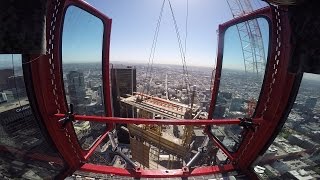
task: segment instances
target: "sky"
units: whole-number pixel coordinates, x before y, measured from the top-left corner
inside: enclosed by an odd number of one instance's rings
[[[238,30],[236,25],[233,25],[228,28],[225,32],[224,39],[223,60],[223,64],[222,68],[225,68],[241,70],[245,70],[243,55],[243,51],[241,46],[241,42],[239,36]],[[269,25],[267,20],[263,18],[257,18],[257,21],[256,21],[259,25],[262,38],[264,53],[264,57],[267,61],[267,57],[269,48]],[[252,56],[248,56],[251,54],[249,50],[249,53],[245,53],[245,55],[248,59],[246,60],[252,60]],[[257,54],[257,62],[261,62],[262,59],[259,59],[259,57]],[[249,67],[248,72],[252,72],[253,69]],[[245,35],[245,33],[241,33],[241,37]],[[249,43],[245,43],[242,45],[247,46],[248,44]],[[237,27],[243,26],[243,24],[242,24]],[[249,38],[245,38],[246,41]],[[261,54],[262,56],[262,51]],[[265,68],[260,68],[263,69]]]
[[[90,0],[89,3],[106,14],[108,17],[112,18],[111,48],[110,55],[111,61],[119,61],[148,62],[150,51],[158,17],[163,0],[108,0],[104,1],[98,0],[94,1]],[[231,14],[225,1],[202,0],[189,0],[188,25],[188,33],[187,44],[186,61],[188,65],[201,65],[206,66],[214,64],[215,60],[217,32],[218,25],[232,18]],[[168,1],[166,1],[164,8],[155,55],[154,63],[173,64],[181,64],[181,61],[178,43]],[[172,5],[180,32],[181,39],[184,43],[185,35],[186,7],[188,1],[184,0],[171,0]]]
[[[103,22],[98,18],[85,11],[84,11],[79,8],[74,6],[70,6],[67,10],[65,14],[63,30],[62,37],[62,57],[63,63],[86,62],[102,62],[103,32],[104,29]]]
[[[150,52],[156,26],[163,0],[87,0],[87,2],[110,18],[112,19],[111,41],[110,48],[110,58],[111,62],[117,61],[131,63],[147,63]],[[196,66],[215,67],[217,44],[217,30],[219,25],[232,19],[232,15],[226,0],[188,0],[188,32],[187,41],[186,62],[188,66]],[[64,63],[83,62],[101,62],[102,36],[102,25],[100,20],[87,13],[70,8],[66,14],[66,23],[63,34],[63,51]],[[175,64],[182,65],[176,35],[168,1],[166,0],[163,13],[155,55],[154,63],[159,64]],[[183,44],[186,36],[185,29],[187,0],[171,0],[181,37]],[[224,67],[234,68],[238,69],[243,67],[242,59],[240,60],[234,57],[241,57],[239,47],[227,47],[230,51],[225,52]],[[233,46],[239,45],[239,41],[233,42],[236,37],[234,33],[226,44]],[[252,0],[252,4],[255,8],[265,4],[258,0]],[[234,53],[230,55],[231,48]]]
[[[112,19],[112,23],[110,51],[110,57],[111,61],[117,61],[137,63],[147,63],[151,47],[155,29],[161,6],[163,0],[87,0],[87,2]],[[204,66],[214,68],[216,58],[217,40],[217,31],[218,25],[232,19],[232,16],[226,0],[188,0],[189,4],[188,29],[186,60],[187,65],[194,66]],[[65,62],[73,63],[73,61],[88,62],[101,62],[102,36],[102,25],[100,20],[87,13],[75,10],[70,7],[66,15],[66,26],[64,27],[63,44],[63,55]],[[166,0],[162,21],[160,28],[154,63],[171,64],[181,64],[181,62],[177,40],[168,2],[168,0]],[[171,0],[177,22],[179,28],[182,41],[185,39],[185,30],[186,10],[187,0]],[[12,57],[11,55],[0,55],[0,67],[7,67]],[[235,67],[237,63],[224,58],[224,63]],[[253,0],[253,6],[259,6],[263,2],[257,3],[258,0]],[[235,45],[232,40],[233,36],[229,40],[226,44]],[[238,51],[230,56],[231,57],[240,56]],[[227,51],[224,56],[227,57]],[[314,78],[309,79],[318,79],[318,77]]]
[[[147,63],[157,22],[163,0],[88,0],[86,1],[112,19],[111,43],[110,50],[110,61],[116,61]],[[232,19],[231,13],[225,0],[189,0],[187,48],[186,55],[186,61],[187,65],[205,66],[213,66],[215,64],[217,44],[217,31],[218,25]],[[166,1],[164,8],[155,55],[154,63],[167,64],[181,64],[179,48],[172,18],[168,2]],[[186,18],[187,0],[171,0],[172,5],[179,29],[182,42],[185,40],[185,24]]]

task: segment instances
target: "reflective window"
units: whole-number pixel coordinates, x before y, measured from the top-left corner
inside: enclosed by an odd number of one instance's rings
[[[0,55],[0,179],[54,179],[64,167],[64,162],[55,149],[45,138],[34,115],[30,105],[24,81],[24,76],[23,72],[21,55],[13,55]]]
[[[283,128],[267,151],[260,157],[258,162],[255,164],[254,169],[259,177],[267,179],[320,179],[320,139],[319,141],[320,133],[320,95],[319,91],[320,87],[319,75],[304,74],[297,97],[286,122]]]
[[[266,19],[262,18],[255,19],[249,20],[229,27],[225,32],[224,37],[223,57],[220,82],[213,118],[233,118],[252,117],[254,113],[260,94],[263,82],[267,60],[269,40],[269,25]],[[220,139],[229,151],[236,151],[242,138],[241,136],[242,128],[237,125],[228,125],[230,126],[217,127],[213,126],[212,130],[213,134],[220,134]]]
[[[105,109],[103,99],[102,64],[103,33],[104,27],[102,21],[98,18],[79,8],[74,6],[69,6],[65,14],[62,38],[62,52],[63,76],[66,98],[68,104],[73,104],[75,114],[88,115],[92,115],[105,116]],[[90,147],[95,140],[104,132],[106,124],[84,121],[77,121],[73,122],[75,131],[82,148],[86,149]]]
[[[256,18],[258,19],[249,20],[230,27],[225,31],[224,38],[223,57],[220,82],[214,117],[219,118],[227,118],[250,117],[253,115],[260,93],[263,82],[267,60],[268,47],[269,41],[269,26],[267,20],[263,18]]]

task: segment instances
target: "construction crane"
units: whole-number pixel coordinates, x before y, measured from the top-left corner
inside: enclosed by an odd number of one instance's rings
[[[260,28],[257,19],[252,19],[236,25],[241,44],[242,49],[245,72],[257,73],[257,76],[265,71],[265,67],[266,61],[263,40]],[[250,0],[226,0],[234,18],[242,16],[249,13],[253,11],[253,8]]]

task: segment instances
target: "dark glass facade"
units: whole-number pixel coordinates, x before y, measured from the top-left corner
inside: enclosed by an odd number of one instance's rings
[[[41,123],[36,117],[29,100],[33,97],[27,97],[27,92],[24,80],[21,57],[20,55],[0,55],[0,60],[3,62],[7,62],[5,66],[0,64],[1,83],[0,96],[0,179],[54,179],[65,167],[64,161],[59,154],[52,143],[45,134],[46,130],[42,128]]]

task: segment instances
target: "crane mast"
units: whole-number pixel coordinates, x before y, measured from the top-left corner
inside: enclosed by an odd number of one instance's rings
[[[262,36],[259,24],[257,19],[252,19],[236,25],[242,48],[244,66],[245,68],[245,72],[248,73],[248,72],[255,73],[258,75],[262,73],[263,74],[265,70],[265,66],[266,62],[265,53]],[[242,16],[249,13],[253,11],[253,8],[251,4],[250,0],[226,0],[234,18]]]

